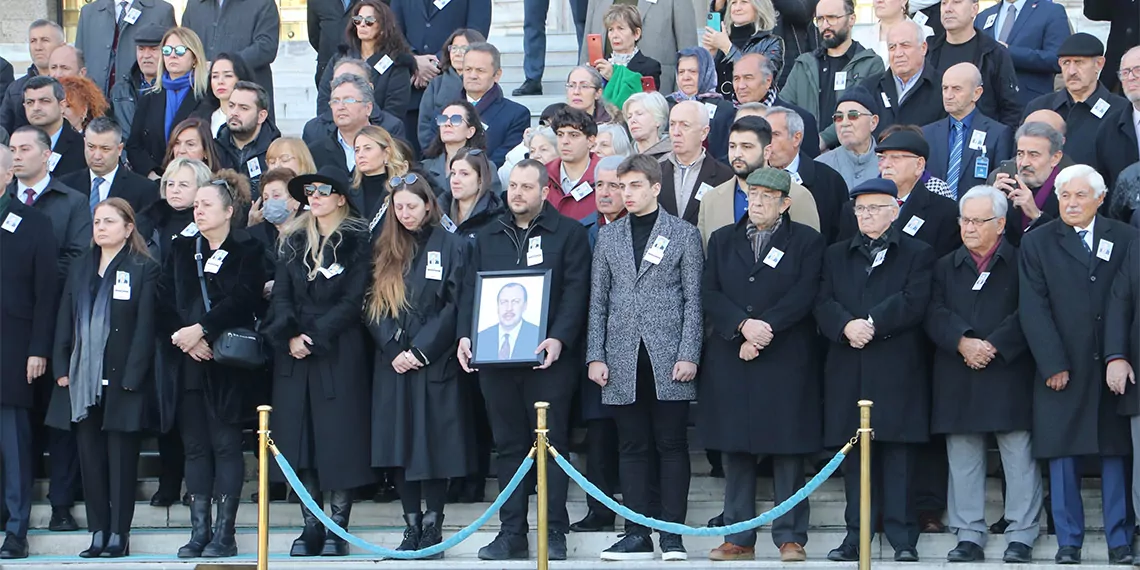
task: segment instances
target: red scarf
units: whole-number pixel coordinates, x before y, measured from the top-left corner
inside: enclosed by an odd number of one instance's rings
[[[983,256],[979,256],[971,250],[967,250],[977,267],[979,274],[985,272],[1001,244],[1002,237],[999,237],[994,246]]]

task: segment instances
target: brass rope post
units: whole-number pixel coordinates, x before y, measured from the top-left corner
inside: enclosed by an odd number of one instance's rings
[[[549,402],[536,402],[534,405],[537,413],[536,426],[536,439],[537,495],[537,517],[538,521],[537,542],[537,570],[548,570],[548,524],[547,457],[549,452],[547,420],[547,413],[550,406]]]
[[[269,448],[270,442],[269,423],[272,407],[267,405],[258,406],[259,423],[258,438],[259,442],[258,505],[258,535],[257,558],[257,570],[268,570],[269,520],[269,501],[270,497],[269,486]]]
[[[871,570],[871,542],[872,530],[871,509],[871,442],[873,438],[873,433],[871,427],[871,410],[873,406],[873,402],[869,400],[860,400],[858,404],[860,411],[859,443],[861,459],[860,464],[860,505],[859,570]]]

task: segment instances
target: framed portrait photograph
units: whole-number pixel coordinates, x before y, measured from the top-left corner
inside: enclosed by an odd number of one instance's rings
[[[536,366],[543,362],[545,353],[535,353],[538,346],[546,337],[548,321],[551,271],[547,269],[530,270],[488,271],[478,272],[476,279],[474,317],[472,335],[473,366]]]

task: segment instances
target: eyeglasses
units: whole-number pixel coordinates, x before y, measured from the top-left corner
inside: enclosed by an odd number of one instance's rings
[[[853,210],[856,215],[862,215],[866,214],[875,215],[893,206],[886,204],[881,204],[879,205],[860,205],[854,206]]]
[[[921,157],[911,154],[890,154],[880,153],[876,155],[879,162],[893,162],[900,159],[916,159]]]
[[[1135,66],[1135,67],[1120,69],[1118,72],[1118,77],[1123,80],[1123,79],[1140,78],[1140,66]]]
[[[348,97],[346,98],[338,98],[330,99],[329,103],[330,107],[333,107],[341,105],[350,105],[359,103],[363,102],[353,97]]]
[[[569,91],[573,91],[577,90],[582,91],[592,89],[599,89],[596,85],[589,83],[582,82],[578,83],[569,83],[569,82],[565,84],[565,88]]]
[[[832,116],[834,123],[839,124],[845,117],[850,121],[856,121],[861,116],[872,116],[872,113],[865,113],[854,110],[848,110],[845,115],[843,112],[835,112]]]
[[[332,185],[325,183],[311,183],[303,186],[305,196],[308,197],[318,194],[323,197],[326,197],[332,194],[333,190]]]
[[[418,175],[414,173],[410,173],[402,177],[397,176],[391,179],[389,184],[391,188],[395,189],[402,185],[409,184],[415,184],[420,179]]]
[[[291,162],[294,158],[292,155],[284,154],[278,156],[271,159],[267,157],[267,162],[277,164],[285,162]]]
[[[983,219],[969,218],[959,217],[958,220],[960,226],[965,227],[970,226],[979,227],[984,224],[996,219],[997,216]]]
[[[188,46],[183,45],[171,46],[167,45],[162,47],[161,52],[164,56],[169,56],[174,55],[180,57],[184,56],[189,50]]]
[[[352,18],[353,25],[359,26],[364,25],[362,26],[370,27],[376,24],[377,20],[374,16],[361,16],[357,15]]]
[[[817,27],[825,23],[826,23],[828,27],[834,27],[843,19],[849,17],[852,13],[845,13],[841,15],[830,15],[818,16],[812,19]]]
[[[452,53],[465,54],[469,49],[470,46],[466,45],[452,45],[447,48]]]
[[[459,114],[446,115],[442,114],[436,117],[436,121],[437,125],[442,126],[449,123],[454,126],[459,126],[465,124],[466,120],[464,116]]]

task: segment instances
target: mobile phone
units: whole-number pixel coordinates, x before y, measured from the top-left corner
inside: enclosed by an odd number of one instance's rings
[[[707,14],[706,24],[708,27],[721,32],[721,27],[722,25],[721,20],[722,16],[719,12],[711,11]]]
[[[655,81],[652,77],[642,77],[641,82],[643,92],[653,92],[657,91],[657,87]]]
[[[586,38],[587,42],[588,58],[587,64],[592,65],[599,60],[604,59],[604,54],[601,34],[588,34]]]

